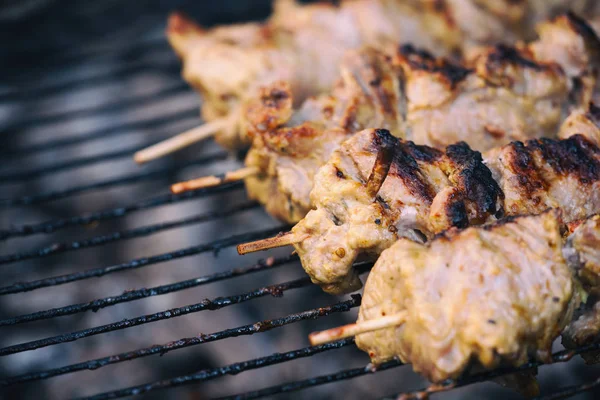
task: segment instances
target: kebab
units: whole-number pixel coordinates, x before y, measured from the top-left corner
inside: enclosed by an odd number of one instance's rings
[[[534,0],[517,2],[509,1],[452,0],[442,1],[420,0],[366,0],[344,1],[338,6],[323,4],[301,6],[290,0],[277,0],[272,17],[266,23],[251,23],[205,30],[180,14],[173,14],[169,20],[167,35],[174,49],[183,60],[183,77],[203,96],[202,117],[208,123],[137,153],[134,158],[140,163],[149,161],[213,135],[218,142],[230,149],[239,149],[251,144],[244,126],[242,110],[247,100],[255,97],[259,88],[280,80],[289,81],[298,104],[308,97],[328,90],[336,79],[337,68],[345,51],[365,45],[374,45],[384,50],[399,40],[428,48],[438,55],[453,54],[477,45],[507,42],[514,43],[518,38],[530,39],[536,23],[561,10],[572,9],[577,12],[593,16],[597,7],[592,0],[583,0],[574,4],[565,0],[555,1],[551,4]]]
[[[418,242],[425,242],[444,230],[454,227],[462,228],[494,221],[502,217],[523,214],[538,214],[548,208],[562,209],[565,222],[572,222],[600,212],[600,148],[580,134],[562,140],[542,139],[511,143],[486,153],[485,158],[463,142],[449,146],[443,151],[395,138],[385,129],[367,129],[345,141],[316,175],[314,187],[310,194],[314,207],[291,231],[277,237],[238,246],[240,254],[293,244],[311,280],[329,293],[343,293],[357,290],[362,284],[351,264],[360,256],[375,258],[402,236]]]
[[[484,227],[471,227],[464,230],[452,229],[441,234],[425,245],[403,238],[383,252],[371,272],[366,283],[357,323],[310,335],[312,345],[356,335],[356,345],[368,354],[375,365],[397,356],[434,383],[457,378],[473,363],[488,369],[504,365],[518,366],[527,362],[531,354],[543,361],[551,361],[551,344],[571,319],[583,296],[571,259],[575,257],[588,257],[588,250],[562,245],[560,212],[548,211],[539,215],[509,218]],[[595,219],[583,224],[574,234],[586,236],[592,231],[597,240],[600,236],[600,226]],[[590,251],[597,261],[600,249],[596,247]]]
[[[554,135],[565,112],[576,104],[569,88],[572,77],[566,76],[560,66],[551,62],[537,62],[530,48],[523,46],[518,49],[502,46],[483,49],[468,68],[409,46],[401,46],[393,58],[371,47],[347,53],[341,65],[341,78],[331,94],[307,100],[301,108],[294,113],[291,86],[280,82],[262,90],[260,96],[249,104],[246,115],[248,129],[254,140],[243,169],[220,176],[205,177],[173,185],[172,189],[176,193],[245,178],[249,196],[265,205],[267,211],[276,217],[292,223],[303,217],[311,208],[310,195],[314,175],[341,142],[359,130],[373,126],[388,128],[396,132],[407,132],[407,137],[419,143],[427,143],[442,147],[462,139],[482,150],[514,140],[525,140],[533,137]],[[552,35],[539,40],[555,52],[558,57],[568,51],[600,48],[599,38],[587,38],[588,47],[579,46],[584,37],[575,40],[573,35],[562,35],[572,41],[559,40],[555,43],[551,38],[562,36]],[[589,75],[596,64],[580,64],[577,75]],[[561,29],[576,16],[566,15],[553,21]],[[577,59],[594,60],[592,56],[580,55]],[[546,48],[535,41],[530,47]]]

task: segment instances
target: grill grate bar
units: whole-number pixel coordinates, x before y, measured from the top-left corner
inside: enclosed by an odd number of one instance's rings
[[[456,380],[447,380],[440,384],[435,384],[417,391],[401,393],[401,394],[385,397],[394,399],[401,398],[404,400],[416,399],[421,399],[435,393],[444,392],[478,383],[481,383],[499,377],[511,374],[525,371],[542,366],[562,362],[567,362],[577,355],[592,351],[596,351],[600,349],[600,342],[576,348],[572,350],[562,350],[552,354],[551,362],[543,363],[536,361],[531,361],[518,367],[503,367],[475,374]]]
[[[74,159],[38,168],[26,171],[8,174],[0,175],[0,184],[17,183],[42,177],[51,174],[71,169],[109,161],[120,158],[130,157],[133,153],[147,146],[136,146],[92,156]]]
[[[186,167],[206,164],[224,160],[228,157],[228,153],[224,152],[207,155],[201,158],[155,170],[132,174],[98,182],[69,188],[62,190],[34,195],[29,195],[11,199],[0,199],[0,206],[11,207],[37,204],[56,200],[96,190],[109,188],[159,178],[163,176],[167,176],[181,169]]]
[[[307,277],[299,279],[262,287],[242,294],[225,297],[219,297],[212,300],[206,299],[200,303],[185,306],[119,321],[112,323],[65,334],[5,347],[0,349],[0,357],[41,348],[74,341],[87,337],[129,328],[150,323],[206,310],[214,311],[226,307],[269,295],[276,297],[282,297],[285,291],[310,286],[313,282]],[[359,273],[366,272],[372,267],[373,263],[361,263],[354,266]]]
[[[223,218],[245,211],[258,208],[260,205],[255,202],[246,202],[227,209],[205,213],[178,220],[155,224],[118,232],[114,232],[110,234],[97,236],[88,239],[67,243],[56,243],[40,249],[18,253],[0,256],[0,265],[4,265],[37,258],[42,258],[57,254],[99,246],[118,241],[148,236],[162,231]]]
[[[555,400],[568,398],[587,391],[600,387],[600,377],[592,381],[578,385],[566,387],[559,389],[553,393],[547,395],[539,396],[532,400]]]
[[[78,109],[60,113],[32,118],[23,121],[17,122],[5,128],[9,132],[4,132],[4,134],[16,134],[20,133],[19,131],[48,124],[67,121],[76,118],[94,116],[96,117],[101,114],[119,111],[129,107],[137,107],[147,105],[158,100],[162,100],[166,97],[180,94],[184,91],[188,91],[189,87],[184,82],[179,82],[174,85],[161,89],[150,94],[145,94],[105,104]]]
[[[107,297],[86,302],[37,312],[0,320],[0,326],[7,326],[53,318],[76,314],[91,310],[95,312],[101,309],[117,305],[123,303],[150,297],[163,295],[204,285],[248,274],[262,271],[290,264],[299,259],[294,255],[281,258],[270,258],[266,260],[260,260],[255,264],[249,267],[232,269],[225,271],[164,285],[148,288],[127,291],[120,295]]]
[[[45,98],[71,92],[75,90],[89,89],[100,86],[102,84],[109,83],[128,78],[133,75],[142,74],[147,72],[156,73],[163,73],[171,75],[179,73],[180,69],[179,62],[174,58],[162,64],[145,62],[141,63],[137,61],[125,64],[122,66],[81,78],[70,79],[59,83],[54,82],[41,86],[21,88],[17,91],[0,94],[0,104],[21,101],[38,101]],[[159,53],[166,53],[164,50]]]
[[[404,365],[399,361],[393,360],[381,364],[376,367],[370,364],[359,368],[345,370],[330,374],[293,382],[286,383],[246,393],[222,397],[214,400],[248,400],[272,395],[297,391],[320,385],[336,382],[349,379],[394,368]]]
[[[0,356],[4,356],[37,349],[78,340],[88,337],[124,329],[181,316],[206,310],[217,310],[226,307],[269,295],[277,297],[282,296],[285,291],[309,286],[311,282],[309,278],[301,278],[280,284],[266,286],[243,294],[225,297],[219,297],[212,300],[207,299],[199,303],[189,305],[123,320],[91,328],[56,336],[5,347],[0,349]]]
[[[95,48],[97,49],[83,49],[77,52],[67,52],[60,54],[54,54],[51,60],[45,59],[43,64],[35,66],[29,71],[29,75],[34,74],[40,70],[44,71],[45,75],[53,75],[49,68],[63,69],[88,63],[90,61],[94,61],[95,65],[101,65],[106,61],[110,61],[106,64],[114,64],[116,58],[125,58],[134,59],[156,52],[168,52],[172,56],[172,50],[168,47],[168,43],[164,37],[157,37],[142,41],[138,44],[123,46],[118,49],[114,49],[114,43],[107,49]],[[0,102],[5,102],[17,100],[19,95],[19,91],[12,91],[0,96]],[[37,88],[43,90],[52,85],[45,85],[42,80],[38,79],[33,83],[28,80],[28,85],[32,87],[31,92]],[[14,51],[31,53],[31,51],[24,50],[22,47],[17,47]],[[44,51],[39,57],[43,57]]]
[[[58,276],[33,281],[23,282],[18,282],[11,285],[0,288],[0,295],[5,295],[31,291],[46,287],[62,285],[68,283],[107,275],[127,270],[137,269],[156,264],[207,252],[217,252],[223,248],[249,241],[257,240],[263,238],[273,235],[287,228],[288,227],[280,227],[246,233],[232,236],[207,243],[149,257],[140,258],[124,263]]]
[[[349,300],[332,305],[289,315],[281,318],[263,321],[235,328],[228,329],[210,334],[200,334],[194,337],[180,339],[166,344],[153,346],[137,350],[101,358],[45,371],[21,375],[0,380],[0,386],[6,386],[49,378],[85,370],[95,370],[102,367],[113,364],[158,354],[163,355],[171,351],[223,339],[263,332],[282,327],[289,324],[311,319],[317,319],[338,312],[346,312],[360,305],[360,295],[355,295]]]
[[[33,153],[59,149],[65,147],[105,138],[109,136],[131,132],[137,130],[156,129],[172,123],[194,118],[198,122],[198,107],[194,106],[171,114],[150,119],[123,124],[107,128],[104,128],[82,133],[75,137],[69,138],[52,140],[38,144],[30,145],[24,148],[0,150],[2,157],[12,158],[30,155]]]
[[[5,240],[10,238],[27,236],[35,234],[47,233],[52,233],[58,230],[77,225],[87,225],[91,223],[112,219],[119,218],[133,212],[149,209],[164,205],[197,198],[210,195],[228,192],[237,189],[243,188],[243,182],[233,182],[218,186],[196,190],[179,194],[173,194],[169,193],[138,202],[130,205],[72,217],[54,220],[36,224],[27,225],[23,225],[6,230],[0,230],[0,240]]]
[[[245,371],[264,367],[311,356],[331,350],[337,349],[348,346],[355,342],[352,338],[338,341],[323,345],[308,347],[283,353],[277,353],[267,356],[243,362],[233,364],[223,367],[202,370],[193,374],[180,376],[175,378],[164,380],[104,393],[84,398],[88,400],[100,400],[111,399],[143,394],[154,390],[171,388],[194,383],[202,382],[226,375],[234,375]]]

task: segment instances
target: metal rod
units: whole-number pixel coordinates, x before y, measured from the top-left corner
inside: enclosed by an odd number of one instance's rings
[[[298,260],[298,256],[291,255],[286,257],[274,259],[260,260],[255,264],[251,266],[243,268],[236,268],[225,271],[164,285],[127,291],[120,295],[97,299],[87,302],[60,307],[4,319],[0,321],[0,326],[7,326],[70,315],[85,312],[90,310],[95,312],[101,309],[117,305],[122,303],[134,301],[150,297],[163,295],[220,281],[270,269],[286,265]]]
[[[150,39],[138,44],[133,45],[129,44],[116,49],[112,46],[107,49],[82,49],[76,52],[70,52],[53,56],[52,60],[45,60],[45,63],[38,67],[44,70],[46,76],[54,75],[48,72],[49,67],[58,67],[62,69],[68,66],[74,66],[88,63],[92,60],[96,65],[100,65],[99,61],[105,61],[104,56],[110,61],[109,64],[114,64],[114,58],[121,58],[124,56],[134,59],[147,55],[158,50],[162,53],[173,54],[163,36]],[[19,92],[15,91],[4,94],[0,97],[1,102],[17,100]],[[30,86],[44,90],[51,90],[52,85],[46,85],[37,81],[32,82],[28,82]],[[39,93],[32,90],[32,95],[38,95]],[[23,52],[22,47],[17,50]],[[34,67],[33,71],[37,70]],[[130,41],[125,42],[130,43]]]
[[[190,126],[195,126],[199,124],[198,106],[197,105],[157,117],[124,123],[114,126],[78,133],[77,136],[50,140],[40,143],[32,144],[25,147],[14,149],[0,149],[0,156],[10,158],[28,156],[37,152],[41,152],[60,149],[64,147],[80,144],[100,139],[104,139],[111,136],[134,132],[139,130],[160,129],[176,122],[181,122],[190,119],[194,119]]]
[[[220,153],[211,154],[201,158],[178,164],[144,172],[127,175],[116,178],[69,188],[61,190],[9,199],[0,199],[0,206],[10,207],[30,205],[38,204],[57,200],[97,190],[132,184],[148,180],[156,179],[170,175],[179,170],[191,166],[197,166],[224,160],[229,156],[225,151]]]
[[[68,283],[103,276],[114,273],[141,268],[156,264],[207,252],[218,252],[223,248],[235,245],[252,238],[264,237],[277,231],[279,227],[265,230],[241,234],[199,245],[181,249],[149,257],[140,258],[124,263],[63,275],[32,281],[15,283],[11,285],[0,288],[0,295],[7,295],[35,290],[46,287],[62,285]]]
[[[111,161],[116,159],[129,157],[144,146],[137,145],[135,146],[91,156],[82,157],[64,161],[34,169],[17,172],[2,174],[0,176],[0,184],[14,183],[18,183],[29,180],[36,179],[51,174],[71,169],[88,166],[94,164]]]
[[[75,90],[79,90],[93,88],[106,83],[117,82],[133,75],[142,74],[147,72],[154,73],[159,73],[176,74],[181,67],[174,56],[162,64],[143,62],[138,61],[122,64],[116,68],[80,78],[71,79],[61,82],[50,82],[49,84],[25,87],[16,91],[0,94],[0,103],[6,103],[20,101],[39,100],[48,97],[59,95],[65,93],[71,93]],[[171,53],[173,52],[163,50],[159,53]]]
[[[259,203],[253,202],[246,202],[228,208],[196,215],[178,220],[171,221],[155,224],[118,232],[97,236],[87,239],[71,242],[55,243],[49,246],[34,250],[0,256],[0,265],[4,265],[32,259],[43,258],[54,255],[103,245],[119,241],[148,236],[163,231],[194,224],[197,224],[217,219],[226,218],[235,214],[260,207]]]
[[[575,385],[561,388],[551,394],[543,395],[536,397],[531,400],[555,400],[569,398],[577,394],[585,392],[600,387],[600,377],[592,381],[584,383],[579,385]]]
[[[421,399],[435,393],[443,392],[470,385],[487,381],[502,376],[525,371],[545,365],[549,365],[561,362],[567,362],[577,355],[592,351],[600,350],[600,342],[576,348],[572,350],[563,350],[552,354],[551,362],[544,364],[538,361],[532,361],[517,367],[503,367],[467,376],[457,380],[447,380],[439,384],[435,384],[425,388],[416,391],[400,393],[396,395],[385,397],[388,398],[401,398],[404,400],[417,399]]]
[[[330,374],[311,378],[303,380],[285,383],[254,391],[219,398],[214,400],[245,400],[258,398],[283,393],[287,393],[301,390],[320,385],[351,379],[365,375],[383,371],[405,365],[397,360],[392,360],[376,366],[370,364],[363,367],[345,370]]]
[[[171,351],[201,344],[238,336],[249,335],[267,331],[304,320],[317,319],[338,312],[346,312],[360,305],[360,296],[356,295],[352,299],[329,306],[306,311],[271,320],[267,320],[235,328],[228,329],[210,334],[203,334],[193,337],[180,339],[166,344],[153,346],[84,362],[40,372],[26,374],[0,380],[0,386],[6,386],[49,378],[85,370],[95,370],[102,367],[113,364],[158,354],[163,355]]]
[[[125,108],[143,106],[149,104],[158,100],[162,101],[167,97],[180,94],[190,88],[184,82],[178,82],[175,84],[151,93],[123,99],[119,101],[72,110],[60,113],[32,118],[16,122],[6,127],[10,134],[15,134],[19,131],[42,126],[48,124],[60,122],[76,118],[91,116],[97,116],[103,113],[109,113],[117,111],[121,111]]]
[[[65,334],[5,347],[0,349],[0,356],[4,356],[69,342],[76,341],[88,337],[129,328],[154,322],[181,316],[206,310],[215,310],[219,309],[269,295],[279,297],[286,291],[293,289],[309,286],[311,282],[309,278],[303,278],[279,284],[267,286],[243,294],[226,297],[221,297],[211,300],[207,299],[202,302],[137,317],[123,320],[112,323]]]
[[[331,350],[337,349],[348,346],[354,343],[354,339],[345,339],[340,341],[334,342],[324,345],[304,348],[283,353],[276,353],[268,356],[229,365],[224,367],[201,370],[193,374],[180,376],[175,378],[153,382],[141,385],[99,394],[80,399],[95,400],[100,400],[111,399],[143,394],[156,390],[169,388],[206,381],[230,374],[237,374],[245,371],[290,361],[311,356]]]
[[[0,240],[5,240],[10,238],[27,236],[37,234],[46,233],[44,234],[52,233],[65,228],[78,225],[87,225],[94,222],[103,221],[122,217],[133,212],[149,209],[161,206],[211,195],[229,192],[244,187],[243,182],[234,182],[223,185],[184,193],[176,195],[169,193],[141,201],[127,206],[104,210],[87,214],[66,218],[48,221],[36,224],[30,224],[18,226],[7,230],[0,230]]]

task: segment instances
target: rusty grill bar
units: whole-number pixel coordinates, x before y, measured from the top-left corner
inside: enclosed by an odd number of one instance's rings
[[[6,387],[104,367],[110,365],[238,336],[245,336],[268,331],[306,320],[312,320],[351,310],[360,305],[360,296],[354,295],[350,299],[331,305],[211,333],[186,338],[59,367],[0,378],[0,387]],[[264,297],[270,297],[276,302],[288,291],[312,286],[310,280],[306,277],[259,288],[239,294],[221,297],[72,332],[0,348],[0,357],[76,341],[81,339],[207,310],[216,310]],[[152,287],[129,290],[122,294],[0,319],[0,328],[104,309],[120,304],[149,298],[294,264],[298,257],[292,255],[264,260],[248,266],[240,266],[200,277]],[[266,229],[251,228],[248,232],[153,256],[134,259],[128,262],[34,280],[24,280],[0,287],[0,297],[106,276],[207,252],[217,252],[226,247],[269,236],[290,227],[278,226]],[[0,255],[1,268],[12,268],[11,264],[27,260],[44,259],[50,256],[148,236],[185,226],[216,220],[258,208],[255,202],[244,202],[231,207],[178,219],[47,246]],[[163,194],[120,207],[32,224],[25,224],[0,230],[0,243],[41,234],[52,234],[68,228],[84,227],[93,223],[122,218],[136,212],[218,194],[239,191],[244,185],[238,182],[177,195]],[[311,356],[352,345],[353,338],[324,345],[297,349],[167,379],[93,395],[86,399],[109,399],[142,394],[152,391],[197,383]],[[229,156],[224,152],[203,155],[193,160],[64,189],[23,196],[0,199],[0,211],[7,212],[17,207],[38,205],[88,193],[169,176],[187,167],[219,163]],[[175,122],[192,120],[190,126],[198,121],[197,106],[191,103],[186,109],[151,118],[83,132],[72,138],[49,138],[41,143],[0,150],[0,157],[6,160],[63,148],[156,127],[165,128],[165,137],[174,133],[167,128]],[[0,105],[42,97],[49,97],[76,90],[93,87],[145,72],[172,75],[179,74],[179,64],[171,57],[168,62],[159,66],[131,62],[85,79],[74,79],[60,83],[46,82],[30,86],[20,92],[12,91],[0,94]],[[2,128],[4,138],[10,138],[31,128],[82,117],[94,116],[130,108],[140,108],[189,91],[186,84],[180,82],[151,93],[107,104],[18,121]],[[244,393],[230,395],[220,399],[251,399],[292,392],[388,370],[403,365],[400,361],[391,361],[375,367],[370,365],[280,384]],[[60,172],[131,156],[141,146],[133,146],[125,149],[63,161],[45,167],[16,172],[0,173],[0,185],[20,183]],[[400,393],[389,398],[418,398],[489,380],[496,377],[541,366],[538,362],[531,362],[523,366],[476,374],[417,391]],[[172,54],[163,39],[144,43],[135,48],[128,46],[115,51],[139,56],[155,53]],[[600,378],[584,384],[562,388],[539,399],[564,398],[600,386]],[[111,53],[90,51],[59,57],[60,61],[73,66],[90,57],[94,63],[103,63]],[[553,355],[554,362],[566,362],[577,354],[600,349],[600,343],[572,351],[561,351]],[[373,264],[363,263],[356,266],[361,272],[367,272]]]

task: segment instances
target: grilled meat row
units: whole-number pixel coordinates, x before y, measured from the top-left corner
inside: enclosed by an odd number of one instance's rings
[[[205,30],[178,13],[171,17],[167,31],[170,42],[184,62],[183,77],[203,95],[202,115],[207,122],[238,112],[245,102],[255,96],[260,87],[282,80],[289,82],[298,103],[307,97],[329,90],[337,76],[338,66],[346,50],[366,45],[372,45],[385,50],[393,43],[402,42],[425,47],[437,55],[457,53],[484,44],[515,43],[517,39],[530,39],[536,23],[567,9],[592,17],[600,9],[593,0],[554,0],[550,2],[540,0],[518,1],[444,0],[344,0],[337,6],[322,4],[301,6],[290,0],[277,0],[272,17],[266,23],[251,23]],[[217,135],[216,139],[227,148],[235,148],[249,144],[241,122],[239,121]],[[552,60],[564,60],[555,56]]]
[[[343,293],[361,288],[361,282],[351,264],[361,255],[376,257],[402,237],[419,242],[425,242],[444,230],[454,227],[462,228],[494,221],[505,216],[540,213],[548,208],[561,209],[564,222],[576,221],[600,212],[600,149],[594,142],[579,134],[561,140],[543,139],[512,143],[490,151],[483,156],[463,142],[449,146],[443,151],[395,138],[387,130],[369,129],[358,133],[343,143],[316,175],[313,189],[310,194],[314,209],[292,229],[294,236],[304,239],[294,245],[304,268],[314,282],[330,293]],[[376,194],[372,189],[374,170],[379,168],[378,156],[390,152],[387,175],[376,186]]]

